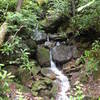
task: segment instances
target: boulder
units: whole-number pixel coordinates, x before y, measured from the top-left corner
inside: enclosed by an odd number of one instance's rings
[[[54,74],[50,68],[42,68],[41,71],[42,74],[47,77],[53,80],[53,79],[57,79],[56,78],[55,72]]]
[[[55,46],[55,42],[47,41],[46,41],[44,45],[45,47],[49,49]]]
[[[34,33],[34,40],[38,43],[42,43],[46,41],[47,37],[46,33],[41,32],[37,31]]]
[[[50,57],[49,50],[43,47],[38,47],[37,52],[37,59],[40,65],[43,66],[47,67],[50,66]]]
[[[73,46],[60,45],[55,47],[54,47],[52,51],[53,59],[56,63],[60,63],[63,64],[70,60],[72,59],[70,58],[77,58],[78,56],[78,51],[76,47],[74,46]]]
[[[22,84],[27,87],[31,87],[32,85],[32,81],[33,83],[31,72],[25,69],[23,69],[19,68],[17,76],[16,76],[21,83]]]
[[[59,33],[57,34],[51,34],[49,35],[50,39],[50,40],[57,41],[66,41],[67,39],[67,38],[66,34]]]
[[[75,59],[79,57],[79,53],[76,46],[73,46],[71,47],[72,49],[73,58]]]
[[[29,50],[30,53],[36,52],[35,51],[37,47],[36,42],[35,41],[31,39],[27,39],[26,41],[25,39],[25,44],[28,46]]]

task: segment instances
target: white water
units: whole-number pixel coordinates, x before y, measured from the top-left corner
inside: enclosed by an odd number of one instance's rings
[[[70,88],[70,86],[67,76],[66,76],[57,68],[55,63],[54,63],[52,59],[52,54],[50,50],[50,57],[51,69],[56,75],[56,77],[60,83],[61,87],[60,85],[60,91],[57,96],[58,97],[57,100],[70,100],[69,97],[68,98],[66,91],[67,93]]]

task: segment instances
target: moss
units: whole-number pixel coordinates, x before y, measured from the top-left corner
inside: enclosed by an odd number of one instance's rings
[[[49,66],[50,64],[49,60],[50,62],[49,50],[45,48],[40,48],[42,47],[38,48],[37,52],[37,56],[38,62],[39,62],[41,66]]]

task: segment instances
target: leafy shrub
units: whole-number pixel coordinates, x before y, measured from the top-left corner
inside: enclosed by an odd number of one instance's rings
[[[84,59],[86,66],[86,71],[88,74],[92,74],[93,72],[98,71],[98,68],[100,64],[100,41],[98,41],[96,40],[92,45],[92,49],[88,51],[85,51],[85,53],[83,57],[82,58]]]
[[[37,20],[37,16],[33,13],[31,12],[33,11],[28,10],[30,11],[26,10],[22,10],[19,14],[19,12],[14,13],[12,12],[8,12],[7,20],[9,24],[8,28],[8,32],[13,33],[17,31],[21,26],[23,26],[32,31],[36,26],[38,21]]]
[[[14,76],[12,75],[10,74],[12,73],[9,73],[5,70],[2,69],[2,66],[4,66],[4,64],[0,64],[0,96],[1,96],[0,100],[4,100],[5,96],[6,98],[6,93],[10,91],[9,86],[9,84],[8,84]]]
[[[10,55],[8,54],[13,54],[14,51],[17,46],[19,45],[20,39],[19,37],[12,37],[12,39],[4,43],[1,49],[0,50],[2,53],[3,54]]]
[[[17,2],[17,0],[2,0],[4,1],[0,0],[0,9],[5,10],[9,11],[7,10],[11,11],[15,11]]]
[[[71,19],[74,27],[77,31],[78,28],[78,30],[82,30],[85,29],[85,30],[90,28],[94,28],[96,31],[100,31],[99,29],[100,25],[100,20],[99,22],[100,17],[99,19],[100,11],[100,0],[95,0],[95,2],[88,7],[87,7],[80,12],[78,13]],[[86,0],[81,1],[83,0],[80,0],[78,6],[79,7],[85,5],[89,2],[90,2],[90,0],[84,1]]]
[[[21,57],[22,63],[21,67],[23,68],[31,71],[32,67],[36,66],[35,65],[35,63],[34,62],[30,62],[29,59],[29,55],[28,57],[29,53],[28,51],[27,53],[27,49],[23,49],[25,50],[22,50],[22,56]]]
[[[70,95],[70,100],[83,100],[84,98],[84,94],[82,88],[83,85],[78,81],[75,83],[75,87],[74,90],[71,94],[73,95],[71,97]],[[74,92],[74,93],[73,94],[73,92]]]
[[[52,7],[54,11],[56,14],[59,13],[64,15],[68,15],[69,13],[69,4],[68,0],[52,0],[54,1],[51,0],[51,4],[54,5]]]

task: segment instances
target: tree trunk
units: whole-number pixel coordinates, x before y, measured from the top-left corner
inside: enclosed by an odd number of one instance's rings
[[[0,28],[0,48],[2,45],[7,31],[7,23],[5,21]]]
[[[16,6],[16,11],[19,12],[21,8],[22,4],[24,0],[18,0],[17,7]]]

